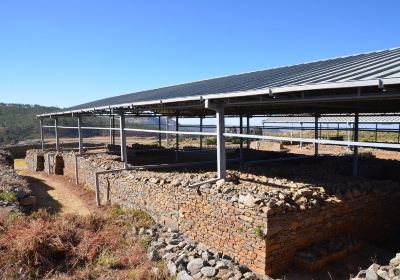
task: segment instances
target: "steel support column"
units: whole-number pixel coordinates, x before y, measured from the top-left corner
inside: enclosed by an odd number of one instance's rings
[[[246,134],[250,134],[250,116],[247,116],[246,130]],[[246,140],[246,148],[249,149],[250,147],[250,140],[248,137]]]
[[[318,120],[319,116],[317,115],[315,115],[315,121],[314,134],[314,138],[317,139],[319,138],[318,127]],[[315,149],[314,154],[316,156],[318,156],[319,150],[319,145],[318,143],[314,143],[314,151]]]
[[[82,125],[82,117],[80,116],[79,115],[77,119],[78,121],[78,133],[79,149],[79,155],[83,155],[83,140],[82,127],[81,129]]]
[[[291,125],[290,137],[291,139],[290,143],[291,142],[292,145],[293,143],[292,139],[293,137],[293,122]]]
[[[115,125],[115,118],[116,117],[112,116],[112,129],[113,127],[112,134],[112,143],[110,144],[115,145],[116,133],[115,129],[114,131]]]
[[[400,123],[398,126],[398,143],[400,143]]]
[[[300,123],[300,137],[302,140],[303,136],[303,123]],[[300,145],[301,150],[303,146],[303,142],[301,139],[300,144]]]
[[[59,151],[59,141],[58,126],[58,118],[55,118],[54,127],[55,125],[55,141],[56,141],[55,143],[56,151]]]
[[[200,131],[202,134],[203,130],[203,116],[200,116]],[[203,146],[203,135],[200,135],[200,150],[202,150]]]
[[[159,133],[158,136],[159,147],[163,146],[162,145],[161,141],[162,141],[161,133]],[[158,119],[158,128],[161,132],[161,116],[159,116]]]
[[[205,104],[205,108],[210,109],[216,112],[216,122],[217,144],[217,165],[218,179],[226,179],[226,160],[225,137],[224,135],[225,131],[225,124],[224,107],[224,103],[213,103],[209,100],[206,100]]]
[[[243,138],[240,138],[240,156],[239,154],[240,162],[240,168],[242,168],[243,164]],[[243,134],[243,117],[241,114],[239,117],[239,134]]]
[[[350,132],[351,127],[350,123],[347,123],[347,141],[350,142],[351,141]]]
[[[357,177],[358,173],[358,146],[353,146],[353,160],[352,173],[353,177]],[[359,116],[358,111],[356,114],[355,112],[355,117],[353,131],[354,142],[358,142],[359,122]]]
[[[43,119],[41,119],[39,120],[40,132],[40,136],[41,146],[41,150],[44,151],[44,142],[43,127]]]
[[[178,161],[179,155],[178,157],[179,149],[179,134],[176,134],[176,146],[175,151],[176,157],[176,161]],[[179,131],[179,117],[180,116],[176,115],[176,120],[175,118],[176,124],[175,122],[176,128],[175,126],[176,131]]]
[[[216,107],[217,130],[217,158],[218,174],[218,178],[221,179],[225,179],[226,177],[226,156],[225,141],[224,134],[225,130],[224,109],[223,105],[219,105],[221,106]]]
[[[121,154],[121,161],[124,162],[124,168],[127,168],[127,154],[126,141],[125,122],[125,116],[123,112],[121,112],[120,115],[120,136]]]
[[[166,129],[164,130],[168,131],[169,129],[169,118],[167,115],[166,120]],[[165,135],[166,139],[166,148],[168,148],[168,141],[169,135],[168,133]]]
[[[110,129],[109,133],[110,139],[110,143],[111,145],[115,145],[115,131],[112,129],[115,127],[114,116],[110,116]]]
[[[339,133],[340,127],[340,123],[338,123],[337,126],[337,133],[336,134],[338,140],[340,135]]]

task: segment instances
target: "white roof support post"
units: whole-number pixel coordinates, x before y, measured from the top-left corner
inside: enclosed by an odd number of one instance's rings
[[[226,158],[225,139],[224,137],[225,129],[224,108],[222,105],[217,107],[216,113],[217,123],[217,158],[218,174],[218,178],[221,179],[225,179],[226,177]]]
[[[205,105],[206,108],[216,111],[216,116],[217,138],[217,159],[218,175],[218,179],[226,179],[226,160],[225,137],[224,135],[225,131],[225,124],[224,107],[224,103],[212,104],[210,102],[207,98]]]
[[[165,131],[168,131],[169,129],[169,118],[170,117],[166,116],[166,126]],[[166,136],[165,139],[165,146],[168,150],[168,137],[169,139],[168,133],[164,136]]]
[[[300,123],[300,137],[302,140],[303,136],[303,123]],[[300,149],[304,148],[303,147],[303,141],[300,141]]]
[[[398,126],[398,141],[396,142],[400,143],[400,123]]]
[[[317,115],[315,115],[315,121],[314,134],[314,138],[317,139],[319,138],[319,132],[318,134],[319,129],[318,124],[318,120],[319,116]],[[318,156],[319,150],[319,145],[318,143],[314,143],[314,155],[317,156]]]
[[[80,116],[77,117],[78,123],[78,133],[79,149],[79,155],[83,155],[83,142],[82,125],[82,117]]]
[[[292,139],[293,137],[293,122],[291,125],[290,138]],[[291,142],[292,145],[293,143],[293,142],[291,139],[290,143]]]
[[[203,132],[203,116],[200,116],[200,132]],[[201,151],[203,147],[203,135],[200,135],[199,140],[200,138],[200,144],[199,144],[200,146],[199,147]]]
[[[337,123],[337,131],[336,136],[339,141],[340,131],[340,123]]]
[[[40,132],[41,146],[41,150],[44,151],[44,142],[43,127],[43,119],[41,119],[39,120]]]
[[[358,175],[358,146],[353,146],[353,164],[352,169],[353,167],[352,173],[353,177],[357,177]],[[355,112],[354,128],[353,126],[354,136],[354,142],[358,142],[359,124],[359,116],[358,111],[356,114]]]
[[[158,142],[160,149],[162,145],[162,137],[160,132],[158,135]],[[161,116],[159,116],[158,119],[158,128],[161,132]]]
[[[114,131],[115,125],[115,118],[114,116],[110,116],[110,143],[111,145],[115,145],[115,129]]]
[[[179,157],[179,134],[176,134],[176,146],[175,150],[176,162],[178,161]],[[179,131],[179,117],[177,113],[175,123],[176,127],[175,130],[178,131]]]
[[[124,162],[124,168],[127,168],[127,153],[126,142],[125,123],[125,117],[124,112],[121,112],[120,115],[120,137],[121,155],[121,161]]]
[[[243,138],[240,138],[240,150],[239,154],[240,162],[240,168],[244,167],[243,166]],[[242,134],[243,134],[243,117],[241,114],[239,117],[239,133]]]
[[[247,118],[246,129],[246,134],[250,134],[250,117],[248,114]],[[246,148],[249,149],[250,147],[250,138],[247,138],[246,141]]]
[[[55,130],[55,142],[56,140],[55,145],[56,151],[59,151],[59,141],[58,126],[58,118],[55,118],[54,126]]]

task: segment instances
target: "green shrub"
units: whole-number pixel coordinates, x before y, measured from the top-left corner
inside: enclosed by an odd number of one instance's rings
[[[149,247],[152,240],[150,240],[152,239],[148,237],[144,237],[140,239],[139,242],[140,246],[143,246],[141,247],[147,250]]]
[[[205,144],[208,145],[216,145],[217,143],[217,138],[215,137],[209,137],[205,139]]]
[[[17,198],[15,193],[10,191],[0,191],[0,200],[2,200],[8,203],[12,203],[17,201]]]
[[[256,227],[254,230],[256,236],[262,239],[264,239],[265,236],[264,235],[263,231],[260,227]]]
[[[144,211],[136,209],[124,209],[119,206],[120,205],[113,205],[109,213],[109,221],[112,222],[116,219],[118,218],[122,218],[125,225],[128,226],[134,225],[138,227],[142,227],[146,228],[153,224],[153,220],[151,216],[147,213]]]
[[[119,257],[104,253],[100,255],[97,260],[97,264],[104,267],[113,269],[118,268],[121,266],[120,259]]]

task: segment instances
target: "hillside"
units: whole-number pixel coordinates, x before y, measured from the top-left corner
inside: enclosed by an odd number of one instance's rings
[[[11,144],[23,140],[35,138],[39,138],[39,123],[35,116],[42,113],[58,110],[58,108],[54,107],[47,107],[38,105],[18,104],[10,104],[0,103],[0,145],[7,144]]]
[[[0,103],[0,145],[13,144],[26,140],[36,139],[40,139],[39,123],[35,115],[60,110],[56,107],[49,107],[37,105],[21,104],[12,104]],[[127,119],[127,123],[135,127],[139,128],[158,129],[158,118],[142,117],[141,118]],[[109,118],[101,118],[85,117],[82,122],[88,126],[109,126]],[[76,126],[76,121],[72,118],[60,119],[60,125],[72,126]],[[83,136],[88,137],[98,135],[109,132],[100,131],[86,130]],[[72,130],[60,130],[60,136],[76,136],[76,131]],[[170,129],[174,129],[175,120],[169,119]],[[165,118],[162,118],[162,124],[165,128]],[[118,121],[116,121],[116,125],[118,125]]]

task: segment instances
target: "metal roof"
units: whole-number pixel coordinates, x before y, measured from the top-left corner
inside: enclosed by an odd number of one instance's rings
[[[232,97],[241,97],[270,94],[271,96],[289,92],[362,87],[373,86],[378,87],[383,85],[400,84],[400,48],[394,48],[385,50],[336,58],[282,67],[199,81],[132,93],[94,101],[69,108],[62,111],[67,113],[122,106],[136,106],[174,102],[184,102],[193,100],[214,99]]]
[[[315,123],[315,117],[311,116],[303,116],[299,115],[297,116],[273,116],[269,117],[262,121],[264,123]],[[377,123],[396,124],[400,123],[400,115],[365,115],[359,114],[359,123]],[[326,115],[322,116],[317,120],[321,123],[354,123],[354,115],[345,114],[347,115]]]

